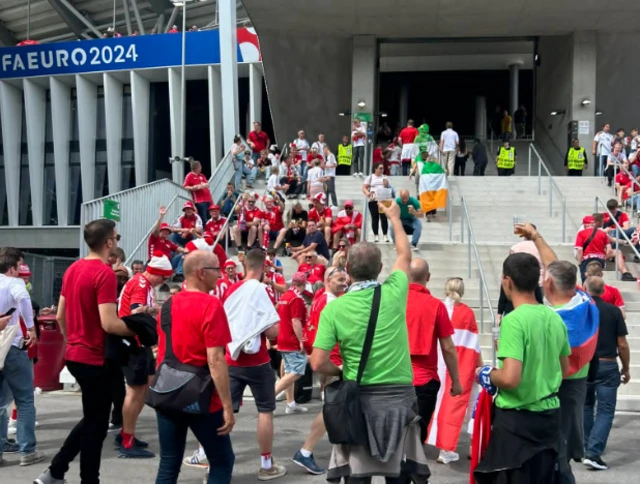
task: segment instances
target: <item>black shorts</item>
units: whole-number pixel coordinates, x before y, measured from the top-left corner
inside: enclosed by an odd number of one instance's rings
[[[229,366],[230,388],[233,408],[234,412],[238,412],[241,404],[244,391],[248,384],[255,401],[256,407],[259,413],[267,413],[272,412],[276,409],[275,382],[275,375],[269,362],[262,365],[253,367],[241,367]]]
[[[126,365],[123,365],[122,369],[127,385],[131,387],[146,385],[148,382],[149,376],[155,375],[156,362],[151,348],[147,347],[143,347],[139,352],[130,354]]]

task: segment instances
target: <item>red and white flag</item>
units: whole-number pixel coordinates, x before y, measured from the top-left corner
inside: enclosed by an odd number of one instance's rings
[[[457,350],[460,380],[463,391],[462,395],[455,397],[450,396],[451,384],[451,379],[447,371],[440,347],[438,345],[438,373],[441,383],[435,411],[430,425],[427,443],[445,451],[455,452],[463,425],[476,379],[475,372],[480,352],[478,329],[473,311],[467,305],[460,303],[454,307],[452,302],[448,298],[445,302],[455,332],[452,338]]]

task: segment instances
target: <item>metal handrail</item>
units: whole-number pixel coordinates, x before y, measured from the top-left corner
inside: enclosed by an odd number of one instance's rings
[[[453,240],[453,226],[452,228],[453,220],[453,201],[451,187],[447,178],[447,205],[446,209],[448,217],[449,231],[449,241],[452,242]]]
[[[141,256],[139,252],[143,247],[143,246],[148,240],[158,220],[155,220],[145,236],[128,256],[124,263],[125,266],[128,266],[132,261],[137,259],[145,261],[149,258]],[[177,200],[181,199],[187,201],[192,201],[192,199],[179,195],[175,195],[170,202],[165,208],[167,209],[167,213],[174,205]]]
[[[529,167],[528,172],[531,177],[531,166],[532,150],[538,158],[538,195],[542,195],[542,169],[543,167],[549,179],[549,216],[553,216],[553,189],[556,191],[561,200],[562,208],[562,235],[561,239],[563,243],[566,242],[566,218],[567,214],[566,199],[555,182],[546,165],[543,161],[541,156],[533,144],[532,142],[529,146]]]
[[[233,218],[236,208],[238,204],[242,198],[242,193],[237,198],[230,211],[229,215],[226,219],[224,224],[213,245],[215,247],[219,242],[221,237],[227,230]],[[229,244],[229,239],[231,235],[229,231],[229,236],[225,237],[225,252],[229,253],[228,252]]]
[[[496,340],[497,336],[494,331],[496,327],[496,317],[487,285],[486,278],[479,253],[472,226],[466,201],[464,197],[461,197],[461,204],[462,208],[461,219],[461,242],[464,242],[464,232],[465,220],[467,225],[468,265],[468,277],[471,277],[471,250],[473,247],[479,273],[480,285],[479,291],[480,313],[480,324],[481,332],[485,333],[484,316],[484,297],[486,297],[490,314],[493,339]],[[496,364],[496,359],[495,344],[493,344],[493,363]]]
[[[600,198],[596,196],[595,199],[595,212],[598,212],[598,205],[600,204],[604,210],[609,216],[611,221],[615,224],[618,233],[621,234],[631,248],[635,255],[640,260],[640,253],[636,247],[632,243],[630,239],[624,231],[614,216],[609,210],[604,202]],[[618,261],[620,249],[616,248],[615,260],[616,270],[616,280],[618,280],[619,270],[618,265]],[[619,237],[615,237],[615,238],[619,240]]]

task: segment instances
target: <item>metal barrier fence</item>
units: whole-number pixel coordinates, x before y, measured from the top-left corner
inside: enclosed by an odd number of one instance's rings
[[[32,274],[30,281],[32,285],[31,296],[41,307],[47,307],[58,303],[59,298],[62,285],[62,279],[65,271],[76,259],[72,258],[43,256],[38,254],[24,253],[24,261],[29,267]]]

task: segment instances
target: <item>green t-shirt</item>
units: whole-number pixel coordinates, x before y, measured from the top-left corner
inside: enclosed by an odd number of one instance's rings
[[[415,198],[410,196],[406,204],[403,203],[400,197],[397,197],[396,202],[400,208],[400,219],[406,219],[410,220],[416,217],[409,213],[409,206],[413,206],[413,208],[417,211],[421,210],[421,206],[419,201]]]
[[[500,335],[497,355],[501,368],[504,358],[511,358],[522,362],[522,374],[520,384],[514,390],[499,389],[496,406],[505,409],[522,409],[532,411],[542,411],[559,408],[560,404],[558,397],[546,398],[553,393],[557,393],[562,381],[562,371],[560,363],[560,356],[567,356],[571,354],[566,327],[560,316],[550,308],[543,305],[522,305],[503,318],[500,328]]]
[[[413,376],[408,344],[408,335],[406,321],[406,311],[409,282],[406,273],[397,270],[392,273],[382,285],[381,304],[371,350],[361,383],[363,385],[386,384],[412,384]],[[343,376],[345,380],[353,381],[357,380],[357,374],[371,310],[374,288],[370,288],[347,293],[326,306],[321,315],[314,347],[330,352],[339,342],[343,365]]]

